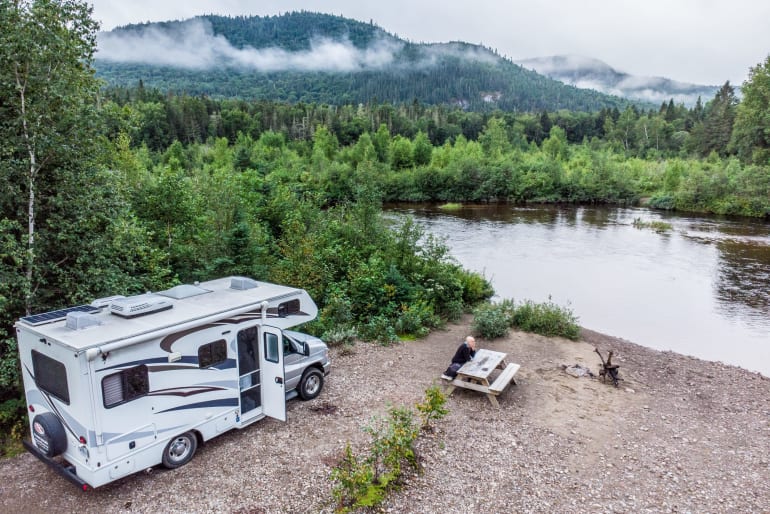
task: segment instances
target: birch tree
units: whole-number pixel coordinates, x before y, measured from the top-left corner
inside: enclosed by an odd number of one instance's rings
[[[30,313],[36,288],[40,285],[39,273],[40,221],[47,211],[56,210],[64,199],[59,196],[67,184],[72,184],[72,171],[82,167],[82,163],[94,158],[96,134],[96,103],[98,84],[91,67],[95,48],[98,24],[90,18],[91,8],[85,3],[72,0],[0,0],[0,130],[2,170],[2,181],[6,186],[1,193],[2,219],[16,221],[20,229],[16,236],[25,253],[22,284],[24,311]],[[24,222],[19,224],[22,211]]]

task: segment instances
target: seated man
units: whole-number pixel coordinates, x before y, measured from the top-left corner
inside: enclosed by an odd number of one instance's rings
[[[474,357],[476,352],[476,345],[475,338],[471,336],[467,336],[465,340],[458,348],[451,361],[451,363],[442,376],[442,378],[450,380],[454,379],[456,376],[458,371],[463,365]]]

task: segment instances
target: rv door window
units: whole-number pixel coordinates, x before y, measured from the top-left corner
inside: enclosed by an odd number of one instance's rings
[[[139,365],[105,377],[102,381],[103,403],[106,408],[110,408],[145,395],[149,392],[149,382],[148,369],[146,365]]]
[[[277,335],[270,333],[265,333],[265,359],[270,362],[276,363],[279,362],[279,339]]]
[[[58,361],[36,351],[31,350],[34,378],[36,383],[39,388],[69,405],[70,403],[66,370],[64,364]]]
[[[218,365],[226,361],[227,359],[227,348],[226,341],[222,339],[217,341],[200,346],[198,350],[198,362],[200,368],[206,368]]]

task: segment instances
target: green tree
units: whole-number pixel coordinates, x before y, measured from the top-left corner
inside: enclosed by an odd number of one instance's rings
[[[554,159],[561,160],[567,159],[568,155],[568,146],[565,132],[560,126],[553,126],[550,130],[549,137],[543,141],[542,149],[545,154]]]
[[[391,161],[393,169],[401,169],[411,167],[414,162],[414,150],[411,141],[403,136],[397,135],[393,140],[391,144]]]
[[[509,141],[504,120],[493,116],[487,123],[482,133],[479,137],[479,141],[484,149],[485,153],[489,159],[498,159],[504,154],[511,150],[511,145]]]
[[[38,230],[46,210],[46,192],[55,193],[57,184],[64,176],[63,169],[70,168],[75,173],[80,160],[94,153],[95,99],[99,87],[90,67],[94,54],[97,25],[90,17],[91,10],[87,4],[75,1],[4,1],[0,11],[0,102],[2,125],[2,162],[10,182],[25,199],[26,229],[22,235],[26,247],[25,276],[22,286],[25,310],[29,312],[33,306],[33,293],[40,280],[39,259],[41,253]],[[16,216],[19,196],[4,199],[4,215]]]
[[[770,54],[765,61],[750,69],[749,76],[741,88],[743,98],[737,110],[733,133],[732,145],[742,160],[766,165],[770,163]]]
[[[413,141],[413,150],[414,164],[418,166],[426,165],[430,163],[432,155],[433,147],[425,132],[419,131]]]
[[[386,163],[390,162],[390,152],[391,134],[387,127],[383,122],[379,127],[372,139],[374,145],[377,153],[377,157],[380,162]]]
[[[727,153],[732,134],[738,100],[733,89],[728,80],[719,90],[712,101],[707,104],[705,111],[700,152],[705,156],[714,151],[723,156]]]

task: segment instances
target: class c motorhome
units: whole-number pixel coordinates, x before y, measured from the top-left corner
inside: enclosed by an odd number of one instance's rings
[[[286,421],[286,400],[298,396],[310,400],[319,394],[330,368],[328,349],[320,339],[287,329],[315,319],[318,307],[304,290],[238,277],[229,277],[201,283],[180,285],[164,291],[128,297],[118,296],[95,300],[92,304],[24,317],[15,324],[30,422],[31,441],[24,441],[25,448],[83,489],[98,487],[135,472],[160,464],[173,469],[190,461],[199,444],[233,428],[242,428],[266,416]]]

